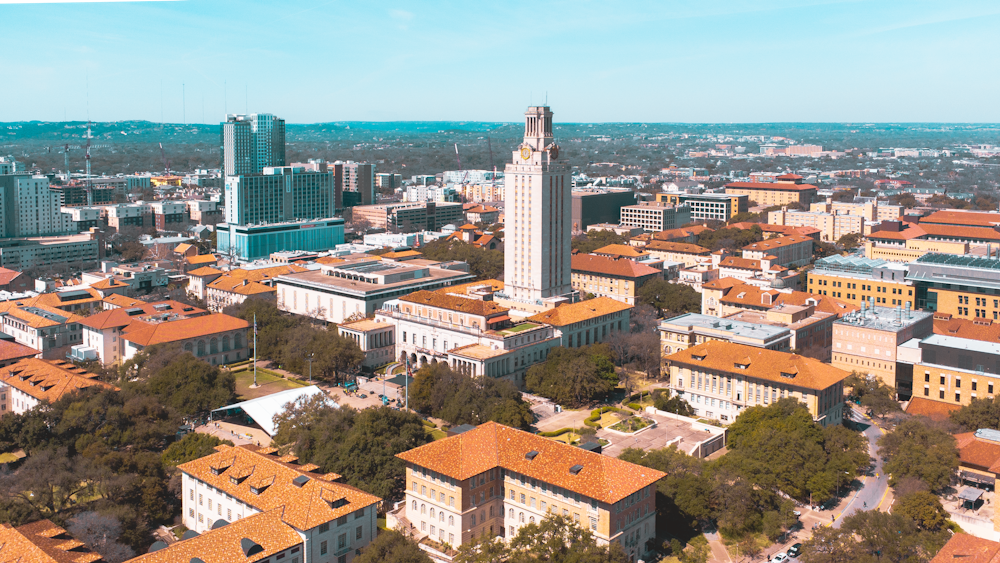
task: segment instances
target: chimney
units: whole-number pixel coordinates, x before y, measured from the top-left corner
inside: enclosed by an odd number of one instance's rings
[[[912,318],[911,313],[910,303],[907,301],[905,305],[906,318],[910,319]]]

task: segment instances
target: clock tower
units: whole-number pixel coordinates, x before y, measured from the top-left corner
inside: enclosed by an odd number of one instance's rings
[[[524,140],[505,169],[505,258],[504,293],[510,300],[543,305],[570,299],[572,294],[570,253],[571,245],[571,182],[568,165],[559,160],[559,147],[554,143],[552,133],[552,113],[548,106],[533,106],[526,111]]]

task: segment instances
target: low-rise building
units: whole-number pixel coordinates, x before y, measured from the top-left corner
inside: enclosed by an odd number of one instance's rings
[[[388,260],[366,257],[321,265],[320,269],[282,275],[275,279],[279,309],[329,322],[340,323],[353,315],[370,316],[386,302],[420,290],[433,290],[471,281],[475,278],[465,262],[440,262],[416,258],[402,261]]]
[[[908,396],[910,390],[905,388],[905,383],[912,368],[911,364],[898,362],[899,347],[911,339],[922,339],[933,332],[933,313],[908,309],[864,305],[860,310],[846,315],[834,322],[833,335],[832,365],[847,370],[879,377],[885,384],[897,390],[898,395]]]
[[[904,305],[913,308],[915,303],[913,282],[906,280],[907,266],[898,263],[853,256],[834,255],[816,261],[813,269],[808,272],[807,291],[820,295],[827,295],[857,306],[871,301],[880,306],[890,306]]]
[[[791,347],[791,334],[788,328],[754,324],[733,319],[722,319],[712,316],[693,313],[689,313],[661,321],[658,326],[662,352],[665,357],[705,342],[715,340],[787,352]]]
[[[365,220],[373,228],[383,229],[399,232],[439,231],[444,226],[450,224],[457,225],[464,224],[463,203],[441,203],[430,201],[424,202],[410,202],[374,205],[363,205],[352,207],[352,217],[354,221]]]
[[[567,347],[580,347],[607,341],[616,332],[630,332],[630,317],[632,306],[616,300],[605,297],[596,298],[556,307],[528,317],[528,321],[550,325],[556,328],[555,336],[560,339],[560,345]]]
[[[122,333],[121,339],[125,342],[121,360],[127,360],[148,347],[159,344],[177,344],[179,348],[213,365],[222,365],[249,359],[248,336],[249,323],[244,320],[224,314],[212,314],[191,318],[177,318],[168,314],[166,319],[155,314],[140,316]]]
[[[199,284],[210,278],[214,278],[204,286],[205,302],[210,310],[220,312],[227,306],[242,304],[247,298],[264,299],[276,302],[277,294],[274,281],[278,276],[309,271],[304,267],[293,264],[265,267],[250,267],[234,269],[217,275],[203,268],[196,270],[200,274],[191,276],[192,280],[198,279]]]
[[[771,264],[793,268],[808,264],[812,261],[814,239],[805,236],[796,235],[792,236],[777,237],[750,244],[742,248],[742,257],[746,259],[759,260],[769,260]]]
[[[638,227],[650,232],[657,232],[679,228],[691,221],[691,208],[685,205],[677,205],[661,202],[650,202],[646,201],[635,205],[623,206],[621,209],[620,224],[624,226]]]
[[[745,310],[758,311],[766,311],[778,305],[793,306],[813,306],[816,312],[830,313],[839,317],[858,310],[858,306],[851,305],[831,297],[796,291],[786,288],[764,288],[744,283],[740,280],[733,278],[722,278],[704,284],[702,295],[702,313],[713,316],[726,317]]]
[[[289,250],[325,251],[344,243],[344,220],[339,218],[297,220],[277,223],[236,225],[221,223],[216,226],[217,252],[232,259],[246,262],[269,257],[272,253]]]
[[[801,177],[785,181],[763,182],[734,182],[725,185],[725,193],[731,195],[748,195],[749,201],[759,206],[768,207],[798,203],[804,206],[811,204],[816,198],[817,190],[816,186],[802,183]]]
[[[708,193],[697,194],[687,193],[658,193],[655,201],[678,205],[687,205],[691,211],[690,220],[695,221],[717,220],[727,222],[740,213],[744,213],[748,211],[749,196],[745,195]]]
[[[82,329],[80,323],[83,317],[37,302],[37,297],[27,300],[19,300],[0,302],[0,319],[2,319],[2,332],[13,337],[16,342],[38,350],[40,357],[48,359],[59,359],[65,357],[71,346],[78,344],[82,341]]]
[[[37,358],[27,358],[0,369],[0,416],[10,413],[22,414],[44,403],[53,403],[68,394],[89,387],[100,387],[106,389],[115,389],[115,387],[99,380],[97,375],[62,360],[45,360]]]
[[[819,231],[821,240],[829,242],[837,242],[841,237],[851,234],[865,235],[870,233],[873,225],[860,215],[827,213],[815,211],[803,211],[789,210],[784,207],[779,210],[768,212],[767,222],[774,225],[815,228]]]
[[[948,313],[960,318],[1000,320],[1000,260],[968,255],[962,256],[928,253],[909,263],[906,281],[913,284],[916,299],[915,307],[927,311]]]
[[[656,528],[655,483],[667,474],[494,423],[488,422],[468,431],[398,454],[406,463],[406,497],[399,510],[389,515],[397,528],[412,534],[419,542],[438,547],[444,544],[454,547],[470,542],[480,536],[513,538],[523,526],[540,522],[550,514],[563,514],[591,533],[600,545],[619,544],[632,561],[647,557],[647,541],[654,537]]]
[[[396,328],[393,323],[375,321],[368,319],[363,319],[339,324],[337,328],[340,335],[354,340],[366,356],[361,365],[362,370],[372,371],[376,368],[393,362],[395,358],[395,336]]]
[[[243,548],[241,553],[231,552],[232,560],[220,553],[218,561],[246,561],[248,556],[257,561],[352,561],[361,550],[373,540],[377,532],[377,508],[382,499],[340,482],[340,476],[332,473],[323,474],[315,464],[300,464],[294,455],[280,456],[276,448],[259,448],[255,446],[219,446],[214,453],[177,466],[181,473],[182,519],[185,527],[202,535],[137,558],[134,563],[173,563],[208,554],[187,548],[185,544],[205,538],[198,546],[216,553],[228,549],[229,528],[244,531],[243,524],[252,521],[255,540],[231,538]]]
[[[642,249],[654,257],[661,260],[683,264],[684,267],[690,267],[700,264],[706,264],[711,263],[711,250],[695,244],[653,240],[646,244]]]
[[[152,211],[153,224],[157,230],[176,231],[184,230],[188,222],[188,207],[184,201],[156,201],[149,204]]]
[[[651,281],[663,278],[663,268],[655,268],[626,257],[616,259],[592,254],[574,254],[571,258],[571,276],[572,288],[582,294],[590,294],[601,297],[608,297],[631,305],[635,304],[638,293],[642,286]]]
[[[86,233],[59,237],[15,238],[0,240],[0,266],[21,271],[35,267],[59,264],[78,264],[84,266],[98,263],[100,253],[98,241],[92,233]]]
[[[208,311],[175,301],[170,300],[158,302],[135,304],[131,306],[111,308],[91,315],[82,319],[80,323],[83,328],[83,343],[71,347],[70,358],[77,361],[100,360],[105,366],[121,363],[125,352],[124,332],[136,328],[132,326],[137,320],[146,323],[145,319],[155,319],[159,322],[206,316]]]
[[[746,284],[755,285],[759,287],[789,287],[793,288],[797,286],[798,274],[782,266],[772,263],[773,256],[769,255],[762,259],[753,259],[730,256],[723,257],[713,253],[712,259],[717,273],[716,278],[732,278],[737,279]]]
[[[487,226],[492,225],[498,222],[500,213],[498,208],[490,206],[475,204],[468,204],[464,206],[464,211],[466,219],[469,223],[481,223]]]
[[[728,316],[724,319],[744,322],[759,326],[768,326],[776,328],[785,328],[790,331],[791,337],[790,343],[792,352],[823,361],[829,361],[832,350],[832,331],[833,323],[838,317],[833,313],[817,311],[816,305],[808,304],[804,305],[778,304],[765,311],[744,310]]]
[[[720,341],[709,341],[673,354],[665,358],[670,372],[670,388],[694,408],[696,415],[728,423],[734,420],[746,408],[753,406],[765,406],[780,399],[792,397],[804,403],[815,421],[824,426],[839,425],[844,420],[843,381],[851,373],[813,359],[794,354]]]

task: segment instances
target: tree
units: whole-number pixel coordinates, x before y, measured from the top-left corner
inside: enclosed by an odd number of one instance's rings
[[[941,490],[949,484],[954,473],[958,469],[959,459],[955,439],[951,434],[934,426],[926,419],[912,418],[903,422],[879,439],[880,454],[887,460],[883,468],[891,475],[890,485],[894,485],[905,477],[915,477],[925,482],[932,491]]]
[[[638,291],[637,300],[653,307],[663,315],[674,316],[680,314],[701,311],[701,295],[691,287],[683,284],[671,283],[661,279],[655,279],[643,285]]]
[[[117,249],[120,255],[119,257],[121,261],[126,263],[137,262],[143,259],[147,251],[146,247],[137,241],[126,241]]]
[[[609,230],[593,230],[572,238],[571,249],[577,251],[582,254],[589,254],[602,247],[615,244],[628,244],[628,237],[623,236]]]
[[[801,558],[804,563],[896,563],[927,562],[947,540],[948,534],[943,532],[932,533],[920,530],[914,521],[896,511],[889,513],[874,511],[856,512],[844,519],[840,528],[822,527],[817,530],[812,538],[804,543]]]
[[[118,541],[122,534],[122,525],[115,517],[91,511],[86,511],[69,520],[67,531],[74,538],[82,542],[101,555],[106,563],[121,563],[136,556],[134,550]]]
[[[837,244],[847,250],[851,250],[858,247],[863,237],[862,233],[852,233],[841,236],[837,241]]]
[[[973,398],[969,404],[951,413],[950,417],[951,421],[957,423],[967,432],[973,432],[982,428],[996,429],[1000,428],[1000,404],[995,397],[985,397],[981,398]]]
[[[209,434],[193,432],[185,435],[182,439],[171,444],[162,455],[163,461],[166,466],[175,467],[182,464],[211,454],[215,452],[214,448],[219,445],[225,445],[234,446],[230,440],[222,440]]]
[[[608,546],[600,546],[589,530],[582,528],[568,516],[551,514],[536,524],[532,523],[522,526],[516,535],[506,544],[499,538],[483,537],[474,542],[464,544],[459,547],[455,563],[534,563],[542,560],[551,563],[625,563],[630,560],[617,542]]]
[[[714,251],[725,249],[737,253],[744,247],[755,242],[763,241],[763,232],[760,226],[755,225],[748,229],[724,228],[713,231],[704,231],[699,234],[698,243],[699,245]]]
[[[898,498],[893,511],[913,519],[921,529],[933,531],[941,530],[945,526],[947,519],[947,513],[941,503],[939,497],[927,491],[920,491],[911,493]]]
[[[340,382],[342,374],[356,371],[365,358],[364,353],[353,339],[347,338],[338,334],[335,329],[329,330],[312,326],[308,324],[302,324],[287,331],[284,336],[286,341],[278,356],[283,367],[288,370],[304,376],[309,373],[308,357],[311,353],[313,359],[312,374],[314,378],[329,382]]]
[[[580,406],[607,395],[618,384],[618,376],[615,369],[610,348],[605,343],[576,348],[558,347],[550,350],[547,360],[543,363],[534,365],[529,369],[525,378],[525,384],[528,391],[548,398],[565,405]]]
[[[424,444],[429,440],[418,415],[385,407],[367,409],[358,411],[346,406],[338,407],[322,394],[301,398],[290,404],[274,420],[277,431],[272,442],[274,446],[291,449],[303,461],[317,464],[325,471],[336,472],[344,477],[345,482],[375,495],[388,499],[398,498],[402,493],[405,464],[395,455]]]
[[[397,531],[391,530],[380,530],[378,534],[373,541],[362,549],[360,555],[353,560],[356,563],[386,563],[390,562],[407,563],[433,563],[429,557],[416,543]]]
[[[692,418],[695,414],[694,409],[684,400],[678,396],[673,394],[670,389],[657,389],[653,391],[654,407],[658,410]]]
[[[900,405],[895,399],[895,390],[887,385],[878,376],[865,375],[855,371],[845,380],[845,386],[852,387],[852,395],[859,398],[859,403],[877,417],[883,419],[889,414],[896,412],[902,412]]]
[[[171,406],[179,412],[189,416],[206,412],[212,409],[229,404],[235,399],[235,378],[230,372],[223,372],[217,367],[198,359],[190,353],[182,353],[160,371],[149,377],[145,384],[145,391],[157,399],[163,404]]]
[[[80,457],[71,458],[66,448],[40,450],[28,457],[22,466],[15,471],[6,469],[0,470],[0,494],[5,499],[25,504],[31,508],[36,519],[51,518],[72,507],[75,496],[89,494],[94,490],[97,473],[96,468],[87,460]]]
[[[416,373],[410,391],[410,407],[426,415],[441,418],[452,424],[478,424],[489,421],[527,430],[534,421],[530,406],[510,381],[500,379],[476,377],[457,372],[444,363],[425,365]]]

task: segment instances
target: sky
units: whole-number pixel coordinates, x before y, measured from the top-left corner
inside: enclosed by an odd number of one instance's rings
[[[31,0],[0,0],[0,69],[0,122],[39,120],[141,120],[196,123],[219,122],[227,112],[269,112],[295,123],[354,121],[521,121],[525,106],[549,102],[557,122],[1000,122],[1000,1],[940,1],[674,0],[619,2],[606,0],[402,2],[343,0],[209,0],[37,3]]]

